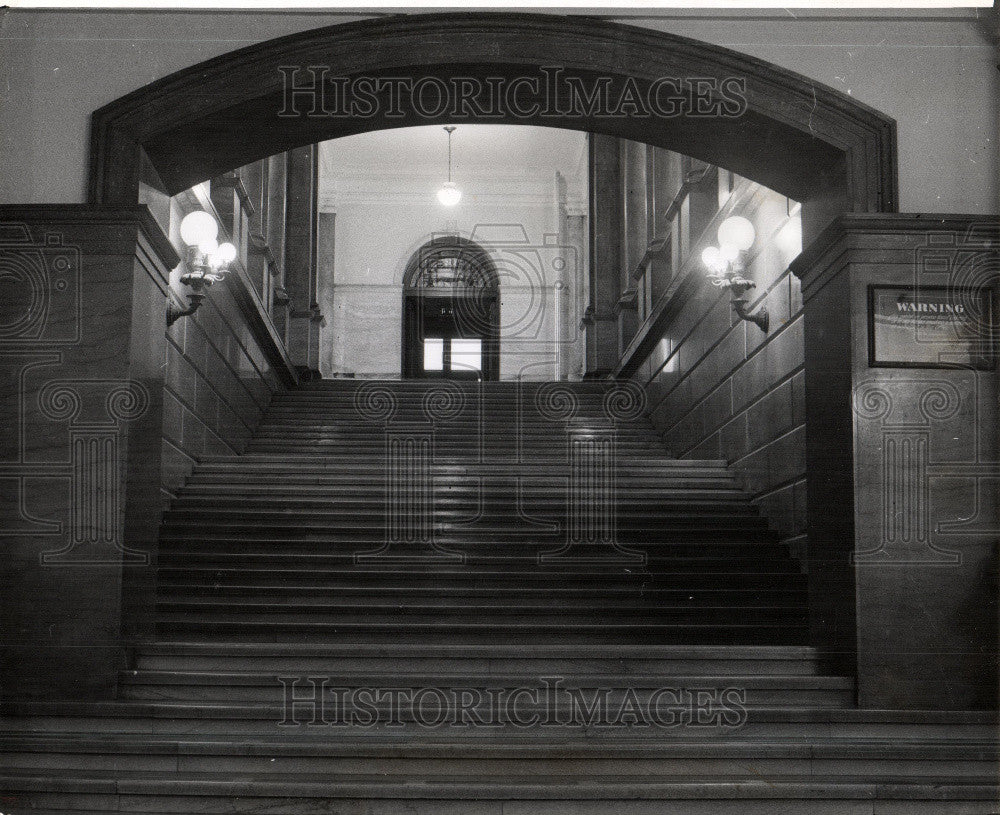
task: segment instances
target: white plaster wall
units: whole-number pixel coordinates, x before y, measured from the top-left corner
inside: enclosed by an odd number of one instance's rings
[[[615,19],[716,43],[776,63],[843,91],[897,119],[899,127],[901,210],[988,213],[998,210],[997,105],[1000,77],[997,71],[991,9],[881,11],[793,10],[729,10],[721,12],[650,10]],[[85,199],[89,114],[99,107],[140,86],[196,62],[260,41],[302,30],[357,19],[356,15],[340,13],[100,12],[14,11],[0,10],[0,202],[78,202]]]
[[[443,207],[434,195],[442,180],[440,172],[395,179],[321,177],[321,211],[336,213],[336,242],[333,268],[320,268],[320,306],[328,320],[321,334],[321,370],[324,376],[399,377],[401,369],[401,334],[403,278],[407,261],[421,246],[436,236],[454,233],[479,243],[492,256],[500,277],[501,317],[501,379],[559,379],[559,355],[571,352],[568,346],[577,343],[574,335],[557,340],[557,296],[578,291],[577,280],[585,274],[583,247],[560,245],[555,170],[540,177],[501,181],[476,180],[462,184],[463,199],[456,207]],[[583,306],[575,302],[571,307],[578,322]]]

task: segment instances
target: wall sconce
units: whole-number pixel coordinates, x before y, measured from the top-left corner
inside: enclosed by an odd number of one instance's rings
[[[710,246],[702,251],[702,261],[709,270],[708,278],[714,286],[727,289],[731,292],[733,309],[741,319],[752,322],[767,333],[769,325],[769,314],[766,308],[762,306],[753,314],[749,313],[746,292],[755,287],[756,283],[744,277],[746,254],[756,238],[754,226],[749,220],[740,216],[731,216],[720,224],[718,231],[719,246]]]
[[[182,317],[190,315],[197,311],[205,298],[207,288],[224,279],[228,266],[236,257],[237,253],[233,244],[227,242],[220,245],[217,241],[218,225],[213,217],[201,210],[187,214],[180,224],[180,235],[187,247],[184,258],[186,270],[180,279],[181,283],[191,288],[188,308],[182,309],[168,302],[167,321],[168,327]]]

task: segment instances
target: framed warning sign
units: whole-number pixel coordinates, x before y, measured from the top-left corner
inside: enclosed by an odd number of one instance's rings
[[[869,287],[868,319],[869,339],[869,363],[870,367],[963,368],[992,369],[995,364],[995,325],[992,289],[959,289],[952,287],[918,287],[873,285]]]

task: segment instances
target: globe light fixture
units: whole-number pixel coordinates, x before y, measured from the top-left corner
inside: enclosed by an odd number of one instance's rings
[[[716,272],[720,272],[724,270],[726,265],[719,247],[713,246],[708,246],[703,251],[701,257],[703,264],[711,271]]]
[[[210,259],[214,265],[225,265],[230,263],[236,259],[237,253],[235,246],[232,243],[226,242],[218,246]]]
[[[218,235],[218,225],[215,219],[208,213],[201,210],[196,210],[186,215],[181,222],[180,229],[181,238],[187,246],[198,246],[216,239]]]
[[[747,218],[740,216],[730,216],[720,224],[717,235],[721,247],[731,246],[735,248],[736,252],[748,251],[753,244],[756,236],[754,226]]]
[[[455,183],[449,181],[444,183],[437,193],[438,200],[445,206],[455,206],[461,199],[462,193]]]
[[[756,236],[754,225],[746,218],[741,216],[730,216],[721,223],[717,232],[719,246],[708,246],[702,251],[701,260],[709,271],[708,278],[714,286],[727,289],[731,292],[733,309],[741,319],[752,322],[767,333],[769,325],[769,313],[763,305],[751,314],[745,294],[756,286],[755,282],[745,277],[745,254],[754,243]]]
[[[229,265],[237,258],[237,250],[232,243],[226,242],[219,244],[217,239],[219,230],[218,224],[213,216],[199,209],[186,215],[180,225],[181,238],[187,246],[184,256],[184,271],[179,281],[191,289],[187,308],[182,309],[168,302],[167,317],[167,326],[171,325],[180,318],[195,313],[205,298],[207,288],[224,279]]]
[[[462,196],[462,192],[455,183],[451,180],[452,158],[452,151],[451,147],[452,135],[456,128],[455,126],[445,126],[443,129],[448,133],[448,179],[437,192],[437,196],[440,203],[445,206],[454,206],[458,204]]]
[[[736,261],[740,255],[740,249],[736,244],[727,242],[722,242],[719,248],[719,255],[721,260],[725,263],[730,263]]]

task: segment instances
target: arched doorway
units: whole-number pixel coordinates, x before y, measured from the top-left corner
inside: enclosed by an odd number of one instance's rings
[[[499,378],[499,343],[500,303],[497,271],[487,252],[475,242],[456,236],[445,236],[428,241],[410,257],[404,274],[402,344],[402,374],[404,378],[438,378],[495,380]]]

